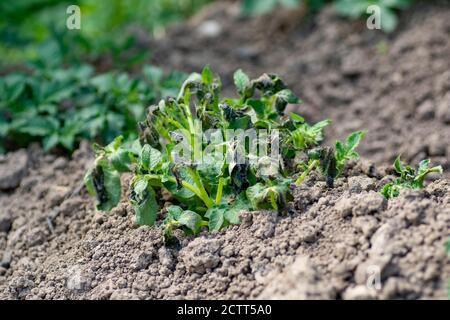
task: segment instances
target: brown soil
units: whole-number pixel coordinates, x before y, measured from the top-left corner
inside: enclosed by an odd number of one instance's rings
[[[0,208],[0,299],[70,299],[257,298],[372,298],[389,299],[446,298],[450,267],[445,250],[450,224],[450,181],[446,179],[434,181],[424,190],[404,193],[398,198],[387,202],[377,191],[389,178],[386,168],[399,152],[405,160],[415,162],[427,156],[449,171],[450,103],[450,36],[449,6],[420,5],[403,15],[400,29],[390,36],[366,30],[362,24],[340,20],[328,9],[313,19],[298,19],[302,12],[245,20],[238,17],[235,5],[220,2],[210,7],[187,24],[170,32],[166,40],[154,41],[155,60],[168,68],[197,71],[207,62],[219,73],[224,75],[225,90],[231,91],[232,72],[240,66],[254,77],[263,72],[276,72],[286,79],[305,102],[300,111],[313,121],[329,117],[335,122],[329,139],[340,138],[356,129],[369,129],[368,135],[361,147],[364,160],[350,165],[347,176],[338,180],[334,189],[327,189],[324,181],[314,175],[295,191],[294,211],[288,216],[280,216],[272,212],[244,213],[241,225],[214,234],[204,233],[195,238],[180,237],[179,245],[164,246],[160,229],[135,226],[131,207],[124,201],[108,215],[95,212],[92,201],[80,183],[93,157],[86,143],[69,159],[43,154],[39,147],[33,146],[0,159]],[[380,271],[381,289],[371,289],[366,285],[373,269]],[[220,24],[220,34],[211,35],[210,26],[200,25],[203,20],[213,20]]]

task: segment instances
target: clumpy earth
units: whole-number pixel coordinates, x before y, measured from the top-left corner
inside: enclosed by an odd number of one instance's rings
[[[369,298],[392,299],[446,298],[450,267],[445,249],[450,223],[450,180],[436,180],[424,190],[404,192],[399,198],[387,202],[377,191],[383,183],[391,179],[390,172],[363,161],[351,164],[345,177],[339,179],[334,189],[328,189],[322,178],[314,174],[300,187],[295,190],[295,199],[292,210],[283,215],[269,211],[241,213],[241,224],[216,233],[204,232],[198,237],[186,237],[179,233],[174,244],[164,246],[161,228],[135,226],[132,208],[125,199],[109,214],[96,213],[92,201],[80,184],[83,173],[92,160],[89,147],[84,143],[70,161],[42,154],[39,148],[30,148],[28,155],[28,173],[14,193],[1,195],[0,244],[0,298],[15,299],[217,299],[273,298],[278,299],[365,299]],[[374,268],[379,271],[380,287],[376,289],[370,279]],[[130,177],[123,177],[125,186]]]
[[[207,61],[222,76],[226,92],[232,93],[232,72],[240,67],[254,76],[273,71],[284,78],[304,102],[298,111],[312,121],[330,118],[335,123],[328,131],[328,144],[354,130],[367,129],[368,133],[360,148],[363,160],[350,164],[345,176],[339,179],[333,189],[328,189],[321,177],[313,174],[295,192],[295,200],[289,213],[264,212],[246,212],[241,215],[241,224],[216,233],[203,233],[195,238],[177,234],[178,241],[168,246],[163,243],[161,229],[135,226],[132,208],[126,201],[128,176],[124,176],[124,200],[109,214],[98,213],[82,184],[84,173],[93,160],[93,153],[86,142],[69,158],[43,154],[38,145],[0,157],[0,298],[5,299],[231,299],[263,298],[276,299],[446,299],[450,265],[445,249],[450,233],[450,144],[450,40],[450,6],[422,3],[402,15],[400,29],[390,36],[364,29],[364,24],[342,20],[330,8],[315,17],[307,17],[302,10],[289,12],[280,11],[269,17],[240,19],[235,3],[220,1],[207,8],[186,24],[170,31],[165,39],[152,40],[153,60],[168,68],[199,71]],[[377,191],[392,178],[391,162],[399,152],[405,161],[414,163],[428,156],[434,165],[442,164],[447,173],[440,181],[434,176],[424,190],[403,192],[398,198],[387,201]]]

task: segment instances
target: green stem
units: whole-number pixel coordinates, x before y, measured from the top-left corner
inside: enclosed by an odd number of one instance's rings
[[[219,178],[219,183],[218,187],[215,201],[216,205],[219,205],[221,201],[223,191],[224,183],[224,178],[222,177]]]
[[[308,167],[298,178],[296,182],[296,185],[299,186],[305,179],[312,170],[319,164],[319,160],[315,160],[311,162]]]
[[[201,197],[200,197],[204,202],[207,207],[210,208],[215,205],[214,204],[214,203],[210,198],[204,187],[204,186],[198,173],[198,172],[191,168],[188,169],[188,170],[194,181],[201,195]]]
[[[270,192],[269,195],[271,204],[274,210],[278,210],[278,206],[276,201],[276,197],[274,192]]]
[[[187,189],[192,192],[202,200],[208,208],[212,207],[213,203],[207,194],[205,198],[205,194],[207,192],[203,189],[204,192],[200,189],[193,185],[183,180],[181,183],[183,187]],[[148,174],[145,176],[149,179],[152,179],[157,180],[157,179],[161,180],[161,176],[152,174]],[[169,182],[177,183],[177,180],[173,177],[168,177]]]

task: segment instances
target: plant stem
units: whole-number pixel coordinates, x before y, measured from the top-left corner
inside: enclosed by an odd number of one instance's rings
[[[213,202],[212,201],[206,193],[206,191],[203,189],[204,193],[203,194],[202,190],[195,186],[183,180],[184,181],[181,181],[182,186],[192,192],[202,200],[208,208],[212,207],[213,206]],[[145,176],[149,179],[152,179],[157,180],[157,179],[161,180],[161,176],[152,174],[148,174]],[[169,182],[177,183],[177,180],[173,177],[168,177]]]
[[[313,169],[319,164],[319,160],[315,160],[311,162],[308,167],[298,178],[296,182],[296,185],[299,186]]]
[[[215,201],[216,205],[219,205],[221,201],[223,191],[224,183],[224,178],[222,177],[219,178],[219,183],[218,187]]]
[[[274,192],[270,192],[269,195],[271,204],[274,210],[278,210],[278,206],[276,201],[276,197]]]
[[[197,171],[191,168],[188,169],[188,170],[194,181],[201,195],[200,197],[204,202],[207,207],[210,208],[215,205],[214,204],[214,203],[210,198],[208,194],[205,189],[200,177]]]

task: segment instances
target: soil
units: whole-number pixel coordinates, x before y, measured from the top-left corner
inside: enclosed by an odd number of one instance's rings
[[[170,31],[165,39],[153,40],[154,61],[168,68],[177,68],[188,72],[199,71],[207,61],[223,78],[225,90],[232,93],[231,79],[235,69],[242,68],[253,76],[266,72],[274,72],[285,78],[304,102],[299,111],[312,121],[331,118],[335,124],[327,133],[329,142],[357,129],[368,129],[367,137],[361,146],[362,160],[350,164],[345,176],[336,182],[335,188],[328,189],[320,177],[313,174],[295,192],[294,208],[287,216],[268,211],[242,213],[240,225],[215,233],[203,233],[195,238],[176,234],[179,242],[165,247],[160,228],[139,227],[135,225],[132,208],[125,200],[109,214],[97,213],[80,181],[94,157],[87,143],[83,143],[70,159],[45,154],[35,145],[0,158],[0,298],[7,299],[232,299],[262,298],[277,299],[446,299],[450,268],[445,244],[450,234],[450,180],[434,178],[424,190],[403,192],[399,197],[388,202],[378,192],[381,186],[392,178],[390,165],[396,155],[402,153],[404,161],[415,162],[429,156],[434,164],[443,164],[449,178],[450,158],[450,40],[450,6],[421,3],[402,15],[400,29],[391,35],[365,30],[364,24],[339,19],[330,7],[315,17],[306,17],[301,10],[289,13],[281,12],[266,17],[241,19],[235,4],[221,1],[210,6],[186,24]],[[124,187],[130,177],[124,176]]]

